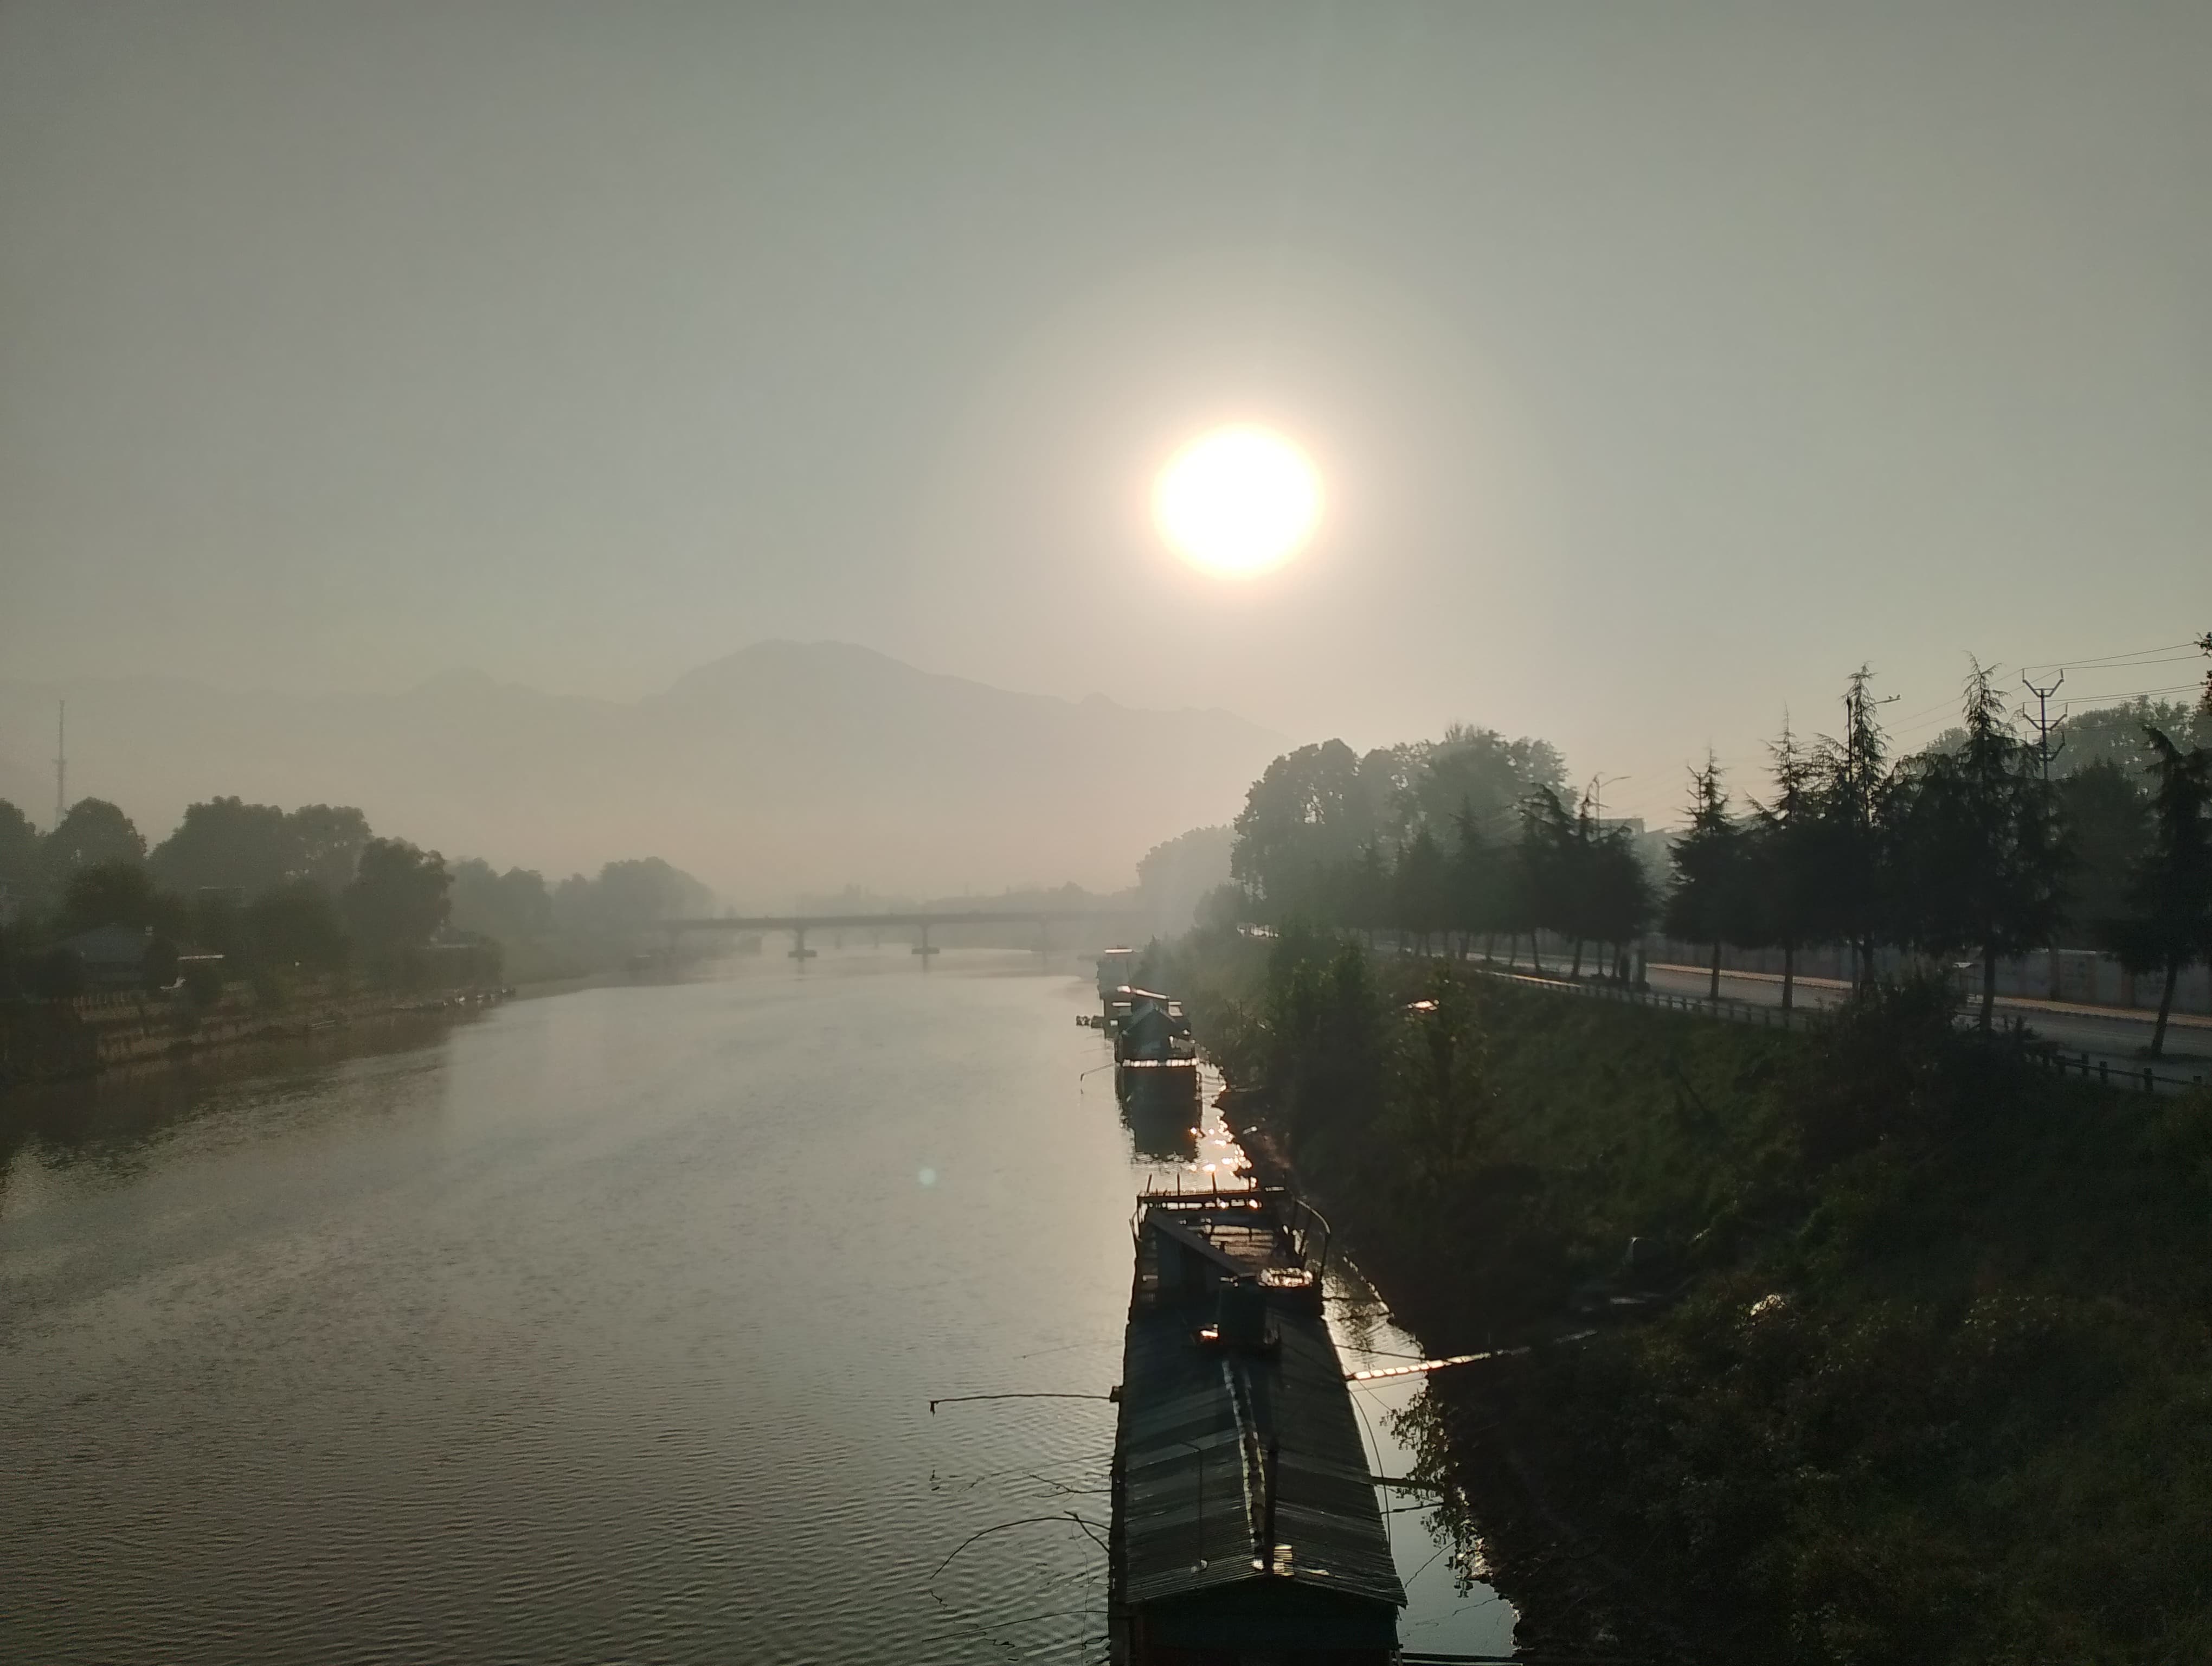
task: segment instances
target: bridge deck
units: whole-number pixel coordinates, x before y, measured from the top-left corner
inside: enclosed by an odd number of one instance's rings
[[[1145,917],[1142,909],[1047,909],[887,913],[866,915],[809,915],[687,918],[660,922],[668,930],[732,930],[773,931],[970,926],[1009,923],[1051,923],[1084,921],[1126,923]]]

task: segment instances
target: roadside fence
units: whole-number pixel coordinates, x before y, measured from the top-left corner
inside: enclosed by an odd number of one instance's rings
[[[1485,976],[1539,991],[1667,1011],[1792,1032],[1807,1032],[1832,1020],[1829,1010],[1810,1006],[1789,1009],[1723,996],[1719,1000],[1600,981],[1573,982],[1477,964],[1473,969]],[[2161,1073],[2150,1065],[2137,1067],[2083,1052],[2069,1053],[2045,1043],[2029,1042],[2020,1030],[1993,1035],[1989,1044],[2010,1048],[2024,1062],[2115,1090],[2178,1094],[2206,1085],[2209,1078],[2202,1072],[2188,1077]],[[1961,1027],[1972,1028],[1971,1015],[1960,1014]]]

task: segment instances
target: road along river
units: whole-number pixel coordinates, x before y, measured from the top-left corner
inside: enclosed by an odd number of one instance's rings
[[[1114,1411],[1101,1397],[928,1407],[933,1397],[1014,1390],[1103,1394],[1117,1379],[1133,1194],[1149,1178],[1200,1185],[1231,1152],[1210,1139],[1194,1164],[1162,1168],[1132,1152],[1095,1033],[1075,1027],[1090,978],[1036,973],[1033,956],[948,952],[926,976],[903,952],[747,964],[712,982],[598,988],[525,1002],[346,1055],[289,1053],[0,1100],[0,1658],[62,1662],[941,1663],[1097,1660],[1103,1651],[1104,1493]],[[1482,1585],[1463,1588],[1416,1500],[1389,1494],[1413,1648],[1504,1653],[1514,1616]],[[1347,1370],[1419,1352],[1354,1284],[1334,1292]],[[1360,1391],[1378,1474],[1406,1473],[1386,1413],[1421,1390],[1404,1382]]]

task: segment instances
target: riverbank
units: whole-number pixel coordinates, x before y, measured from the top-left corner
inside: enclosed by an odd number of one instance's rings
[[[276,1001],[266,1000],[243,986],[228,986],[213,1002],[195,1002],[182,993],[117,992],[56,1000],[0,1004],[0,1090],[80,1079],[124,1067],[154,1066],[245,1043],[301,1038],[396,1015],[467,1010],[514,997],[513,987],[461,986],[424,991],[356,990],[311,983]]]
[[[1328,942],[1257,945],[1220,938],[1186,945],[1170,976],[1238,1091],[1229,1100],[1256,1164],[1282,1164],[1328,1211],[1378,1290],[1433,1354],[1534,1343],[1535,1352],[1438,1374],[1409,1424],[1501,1590],[1522,1608],[1523,1646],[1822,1665],[2084,1658],[2162,1663],[2212,1653],[2197,1548],[2212,1539],[2212,1447],[2200,1411],[2212,1394],[2204,1214],[2212,1199],[2212,1106],[2203,1095],[2159,1103],[2017,1071],[1951,1036],[1929,991],[1894,993],[1806,1037],[1519,990],[1437,965],[1382,964]]]

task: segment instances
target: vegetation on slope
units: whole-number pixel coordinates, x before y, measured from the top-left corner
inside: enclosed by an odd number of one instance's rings
[[[1676,1650],[1701,1660],[1819,1663],[2198,1660],[2212,1657],[2204,1549],[2212,1533],[2212,1101],[2125,1096],[2051,1079],[1953,1032],[1948,996],[1933,986],[1871,987],[1832,1025],[1803,1037],[1519,989],[1469,970],[1371,957],[1327,937],[1257,940],[1220,928],[1194,935],[1161,966],[1269,1138],[1329,1209],[1369,1273],[1433,1351],[1460,1351],[1586,1328],[1607,1296],[1651,1292],[1653,1305],[1588,1341],[1436,1377],[1414,1428],[1532,1633],[1551,1645]]]

